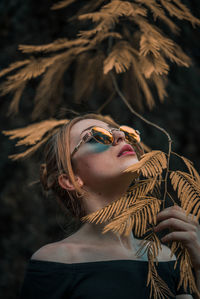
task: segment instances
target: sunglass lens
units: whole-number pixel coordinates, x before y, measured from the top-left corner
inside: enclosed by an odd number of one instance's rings
[[[140,142],[141,138],[140,140],[140,135],[139,131],[136,130],[130,127],[126,126],[122,126],[121,125],[120,130],[124,132],[126,140],[131,143],[136,143]]]
[[[103,144],[111,144],[113,142],[113,138],[112,134],[105,129],[98,127],[93,127],[92,130],[93,137],[99,142]]]

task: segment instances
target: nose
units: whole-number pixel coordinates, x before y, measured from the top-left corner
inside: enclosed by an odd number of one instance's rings
[[[125,136],[124,132],[123,132],[119,130],[112,130],[112,132],[114,140],[112,145],[116,145],[121,142],[125,140]]]

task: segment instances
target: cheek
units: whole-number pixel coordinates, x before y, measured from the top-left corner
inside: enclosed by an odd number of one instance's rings
[[[91,154],[94,153],[102,153],[106,151],[111,147],[110,145],[106,145],[99,143],[94,143],[92,144],[87,144],[87,149]]]
[[[77,158],[74,164],[74,172],[81,177],[86,184],[87,184],[87,182],[92,180],[98,177],[99,178],[106,175],[112,167],[113,163],[114,164],[111,158],[107,153],[107,146],[106,148],[104,144],[103,146],[96,146],[92,147],[92,151],[89,152],[91,153],[84,153],[84,155]],[[105,151],[105,156],[104,154]]]

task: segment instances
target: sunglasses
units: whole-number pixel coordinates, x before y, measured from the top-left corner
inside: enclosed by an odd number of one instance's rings
[[[88,133],[86,133],[72,152],[71,157],[77,152],[81,145],[87,142],[92,139],[93,139],[97,142],[102,144],[107,145],[113,144],[114,140],[113,132],[114,130],[121,131],[124,133],[126,142],[132,144],[136,144],[140,142],[140,133],[139,131],[132,128],[124,125],[125,126],[121,126],[118,128],[114,128],[110,130],[97,126],[92,127]]]

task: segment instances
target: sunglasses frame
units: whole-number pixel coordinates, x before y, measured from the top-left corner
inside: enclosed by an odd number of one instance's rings
[[[100,142],[101,141],[96,140],[92,133],[92,129],[95,127],[101,128],[107,131],[113,136],[113,131],[115,130],[124,132],[124,131],[119,129],[124,126],[120,126],[119,128],[107,129],[103,128],[99,126],[93,126],[90,130],[90,131],[85,134],[81,139],[74,149],[71,155],[72,158],[73,156],[76,152],[77,152],[81,145],[87,142],[89,137],[92,137],[93,138],[98,142],[102,144],[105,144]],[[133,129],[139,136],[140,134],[140,132],[138,130]],[[114,141],[114,137],[113,137],[113,141]],[[114,143],[113,142],[111,143],[110,144]]]

